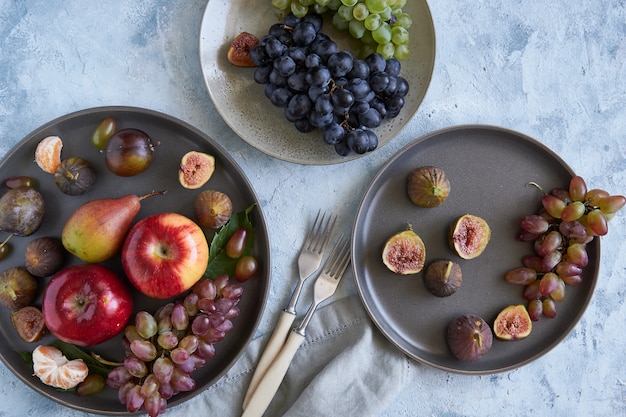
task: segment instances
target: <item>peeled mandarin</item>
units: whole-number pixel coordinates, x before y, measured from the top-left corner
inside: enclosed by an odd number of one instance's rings
[[[40,141],[35,150],[35,160],[39,167],[44,171],[53,175],[61,163],[61,152],[63,145],[61,138],[57,136],[48,136]]]

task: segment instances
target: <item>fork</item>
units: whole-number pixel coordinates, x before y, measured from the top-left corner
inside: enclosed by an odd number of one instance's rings
[[[299,280],[290,300],[287,306],[281,313],[275,329],[258,363],[244,398],[243,409],[247,407],[248,402],[263,375],[282,347],[296,316],[296,305],[303,288],[304,283],[313,273],[319,269],[324,252],[328,243],[337,218],[335,215],[330,214],[326,220],[326,213],[322,214],[320,209],[317,214],[314,223],[306,237],[298,258]]]
[[[296,352],[306,337],[306,329],[319,304],[333,295],[350,262],[350,256],[349,239],[342,238],[329,257],[321,273],[314,283],[314,290],[313,301],[300,325],[291,331],[284,345],[271,365],[267,370],[250,398],[244,410],[242,417],[261,417],[272,400],[282,381]]]

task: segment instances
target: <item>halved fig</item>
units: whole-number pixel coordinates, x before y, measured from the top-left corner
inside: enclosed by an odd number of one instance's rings
[[[407,230],[395,234],[388,239],[384,246],[382,253],[383,262],[389,270],[397,274],[403,275],[414,274],[420,272],[424,266],[426,255],[425,245],[419,235],[414,232],[411,225],[407,225]]]
[[[459,217],[452,225],[449,238],[451,247],[462,259],[474,259],[483,253],[491,237],[491,231],[487,222],[482,218],[478,216],[470,214],[466,214]]]
[[[230,63],[236,66],[243,67],[254,67],[256,66],[250,57],[250,50],[255,46],[259,44],[260,40],[255,36],[247,32],[240,32],[231,43],[227,52],[227,58]]]
[[[34,306],[26,306],[11,312],[10,317],[12,323],[19,335],[25,342],[32,343],[41,340],[45,333],[46,329],[42,313],[40,309]]]
[[[195,151],[189,151],[181,159],[179,171],[179,181],[182,186],[188,189],[197,189],[203,186],[211,177],[215,170],[215,157],[206,153]]]
[[[517,340],[525,338],[532,332],[532,321],[525,305],[520,304],[518,305],[511,305],[503,309],[497,316],[493,326],[495,335],[498,339],[508,341],[513,340]]]
[[[467,314],[459,317],[452,321],[448,327],[447,334],[447,342],[450,350],[457,359],[464,361],[473,361],[479,359],[487,353],[492,346],[493,338],[492,332],[488,324],[482,318],[475,315]]]
[[[444,171],[440,168],[432,166],[424,166],[415,169],[409,175],[407,183],[407,193],[411,201],[418,206],[428,208],[436,207],[442,204],[447,198],[450,192],[450,183]]]

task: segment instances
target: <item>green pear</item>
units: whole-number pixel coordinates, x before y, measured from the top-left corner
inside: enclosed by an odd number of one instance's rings
[[[140,196],[131,194],[116,198],[97,199],[88,202],[78,207],[67,220],[62,231],[62,243],[66,250],[87,263],[98,263],[109,259],[119,252],[122,246],[125,238],[140,208],[142,200],[148,197],[165,193],[165,191],[159,191]]]

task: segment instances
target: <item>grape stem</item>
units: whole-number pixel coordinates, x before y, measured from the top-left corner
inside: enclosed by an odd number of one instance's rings
[[[526,186],[533,186],[537,188],[539,190],[545,195],[547,194],[543,188],[538,184],[535,182],[531,181],[526,184]]]
[[[11,238],[13,236],[12,232],[5,240],[0,243],[0,248],[4,247]]]
[[[90,352],[90,355],[97,361],[105,365],[112,366],[122,366],[125,364],[122,362],[116,362],[108,360],[104,358],[100,355],[94,352]]]

